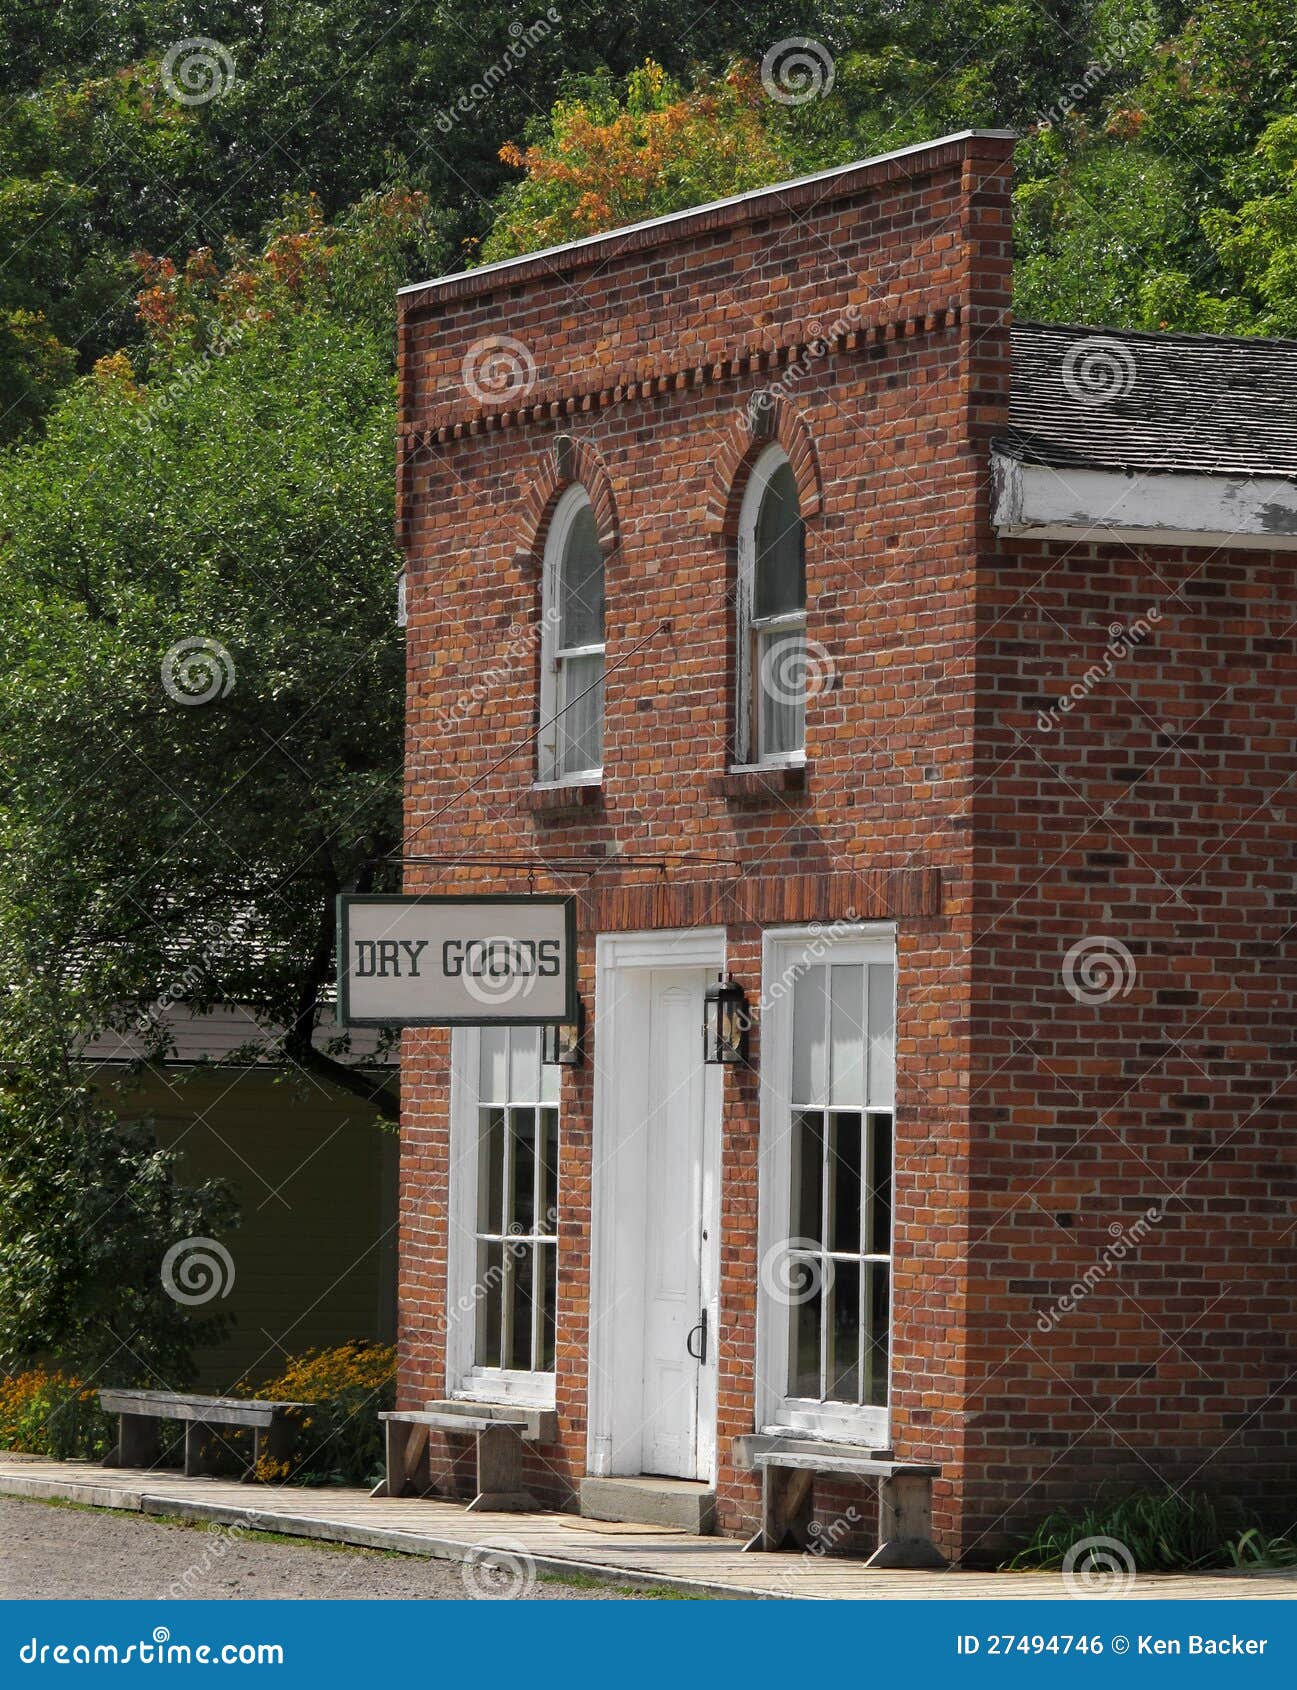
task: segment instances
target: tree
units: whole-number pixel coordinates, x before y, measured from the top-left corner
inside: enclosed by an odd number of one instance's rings
[[[15,453],[0,477],[0,519],[7,534],[0,599],[0,749],[11,876],[60,893],[49,933],[80,970],[85,1013],[135,1022],[178,975],[191,1003],[244,1002],[284,1032],[288,1059],[395,1110],[384,1092],[310,1042],[332,969],[333,901],[339,889],[365,881],[399,837],[402,657],[394,620],[396,559],[392,538],[393,373],[386,326],[372,321],[373,291],[388,296],[398,252],[423,209],[410,197],[371,202],[348,226],[328,228],[308,203],[255,260],[222,270],[203,252],[181,270],[142,259],[150,282],[139,297],[151,344],[143,379],[123,354],[103,361],[54,414],[41,444]]]
[[[501,195],[494,225],[481,250],[483,260],[498,259],[761,186],[791,172],[791,156],[766,129],[769,102],[751,65],[737,65],[722,81],[700,74],[688,90],[651,60],[628,77],[621,98],[608,74],[584,80],[573,95],[555,104],[546,132],[524,150],[511,143],[500,150],[504,162],[527,175]]]

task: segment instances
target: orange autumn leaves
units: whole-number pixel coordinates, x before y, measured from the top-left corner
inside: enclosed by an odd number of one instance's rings
[[[511,143],[500,149],[501,161],[526,173],[526,178],[504,193],[501,214],[481,250],[483,260],[509,257],[766,184],[788,174],[788,160],[768,126],[771,114],[755,66],[736,63],[722,79],[702,78],[687,90],[651,60],[628,79],[624,104],[607,87],[555,105],[550,134],[523,149]]]

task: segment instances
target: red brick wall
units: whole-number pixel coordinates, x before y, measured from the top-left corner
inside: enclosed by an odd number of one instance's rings
[[[899,924],[894,1444],[899,1456],[941,1460],[937,1526],[950,1549],[961,1545],[969,1338],[971,887],[978,533],[985,520],[986,448],[1007,407],[1008,141],[974,137],[606,241],[596,249],[403,296],[400,520],[408,561],[407,850],[455,860],[408,867],[406,889],[551,889],[571,883],[481,864],[483,854],[669,856],[669,873],[611,863],[582,904],[582,995],[592,1005],[594,932],[608,923],[726,924],[733,969],[754,1002],[760,995],[760,933],[798,875],[807,890],[790,919],[895,916]],[[808,703],[806,790],[755,798],[727,795],[735,519],[752,444],[741,417],[750,395],[772,387],[808,511],[809,636],[829,653],[836,681]],[[572,436],[609,540],[605,772],[600,804],[575,814],[538,813],[532,800],[540,569],[545,517],[564,483],[554,453],[559,436]],[[448,1037],[411,1031],[404,1039],[401,1392],[407,1406],[443,1392]],[[754,1072],[725,1079],[718,1496],[725,1531],[750,1530],[757,1493],[731,1459],[732,1436],[753,1430],[757,1094]],[[564,1076],[557,1392],[562,1444],[539,1452],[551,1498],[564,1504],[584,1471],[591,1107],[596,1047],[584,1069]],[[485,406],[465,390],[464,365],[487,336],[515,340],[527,392]]]
[[[1291,556],[1039,543],[990,553],[980,629],[972,1113],[974,1199],[968,1282],[967,1548],[985,1559],[1011,1530],[1111,1479],[1129,1485],[1182,1484],[1246,1502],[1290,1528],[1297,1466],[1293,1086],[1295,991],[1293,857],[1297,796],[1291,729],[1297,700],[1297,593]],[[1091,980],[1077,959],[1069,991],[1064,960],[1076,944],[1096,948]],[[1054,1308],[1080,1282],[1074,1309]],[[1042,721],[1064,695],[1073,707]]]

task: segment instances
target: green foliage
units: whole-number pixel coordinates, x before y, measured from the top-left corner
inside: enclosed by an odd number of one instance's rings
[[[287,1361],[281,1375],[245,1393],[259,1398],[315,1403],[301,1430],[296,1453],[288,1469],[276,1472],[268,1462],[259,1476],[271,1481],[291,1476],[294,1482],[372,1485],[383,1475],[384,1436],[379,1414],[395,1407],[396,1354],[392,1347],[356,1341],[325,1351],[312,1351]]]
[[[1203,1493],[1167,1491],[1124,1495],[1102,1494],[1092,1506],[1078,1512],[1059,1510],[1041,1521],[1022,1550],[1007,1563],[1007,1570],[1059,1569],[1075,1546],[1087,1539],[1108,1538],[1126,1547],[1137,1572],[1168,1572],[1202,1570],[1235,1566],[1282,1566],[1297,1563],[1297,1547],[1284,1538],[1267,1539],[1255,1525],[1242,1530],[1237,1522],[1226,1525],[1210,1498]]]
[[[0,1380],[0,1447],[65,1460],[102,1460],[115,1442],[115,1421],[99,1409],[97,1390],[74,1377],[37,1368]]]
[[[23,1051],[22,1064],[0,1091],[0,1368],[22,1368],[45,1356],[68,1359],[97,1384],[119,1382],[181,1387],[192,1379],[194,1346],[221,1337],[226,1325],[219,1315],[200,1316],[169,1297],[162,1284],[162,1259],[172,1243],[232,1225],[235,1210],[227,1192],[215,1182],[193,1189],[180,1184],[172,1156],[158,1150],[147,1126],[122,1129],[82,1075],[67,1072],[53,1049],[42,1066],[33,1061],[34,1032]]]

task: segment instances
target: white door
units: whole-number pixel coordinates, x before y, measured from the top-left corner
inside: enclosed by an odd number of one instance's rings
[[[704,992],[725,962],[724,931],[714,928],[634,934],[599,934],[596,945],[594,1119],[588,1397],[587,1471],[594,1476],[649,1474],[709,1481],[715,1476],[716,1438],[719,1188],[722,1101],[721,1070],[702,1061]]]
[[[648,981],[648,1081],[644,1119],[646,1144],[643,1377],[643,1472],[692,1479],[699,1477],[699,1385],[707,1336],[702,1311],[704,1088],[701,1033],[706,972],[691,970],[653,970]]]

